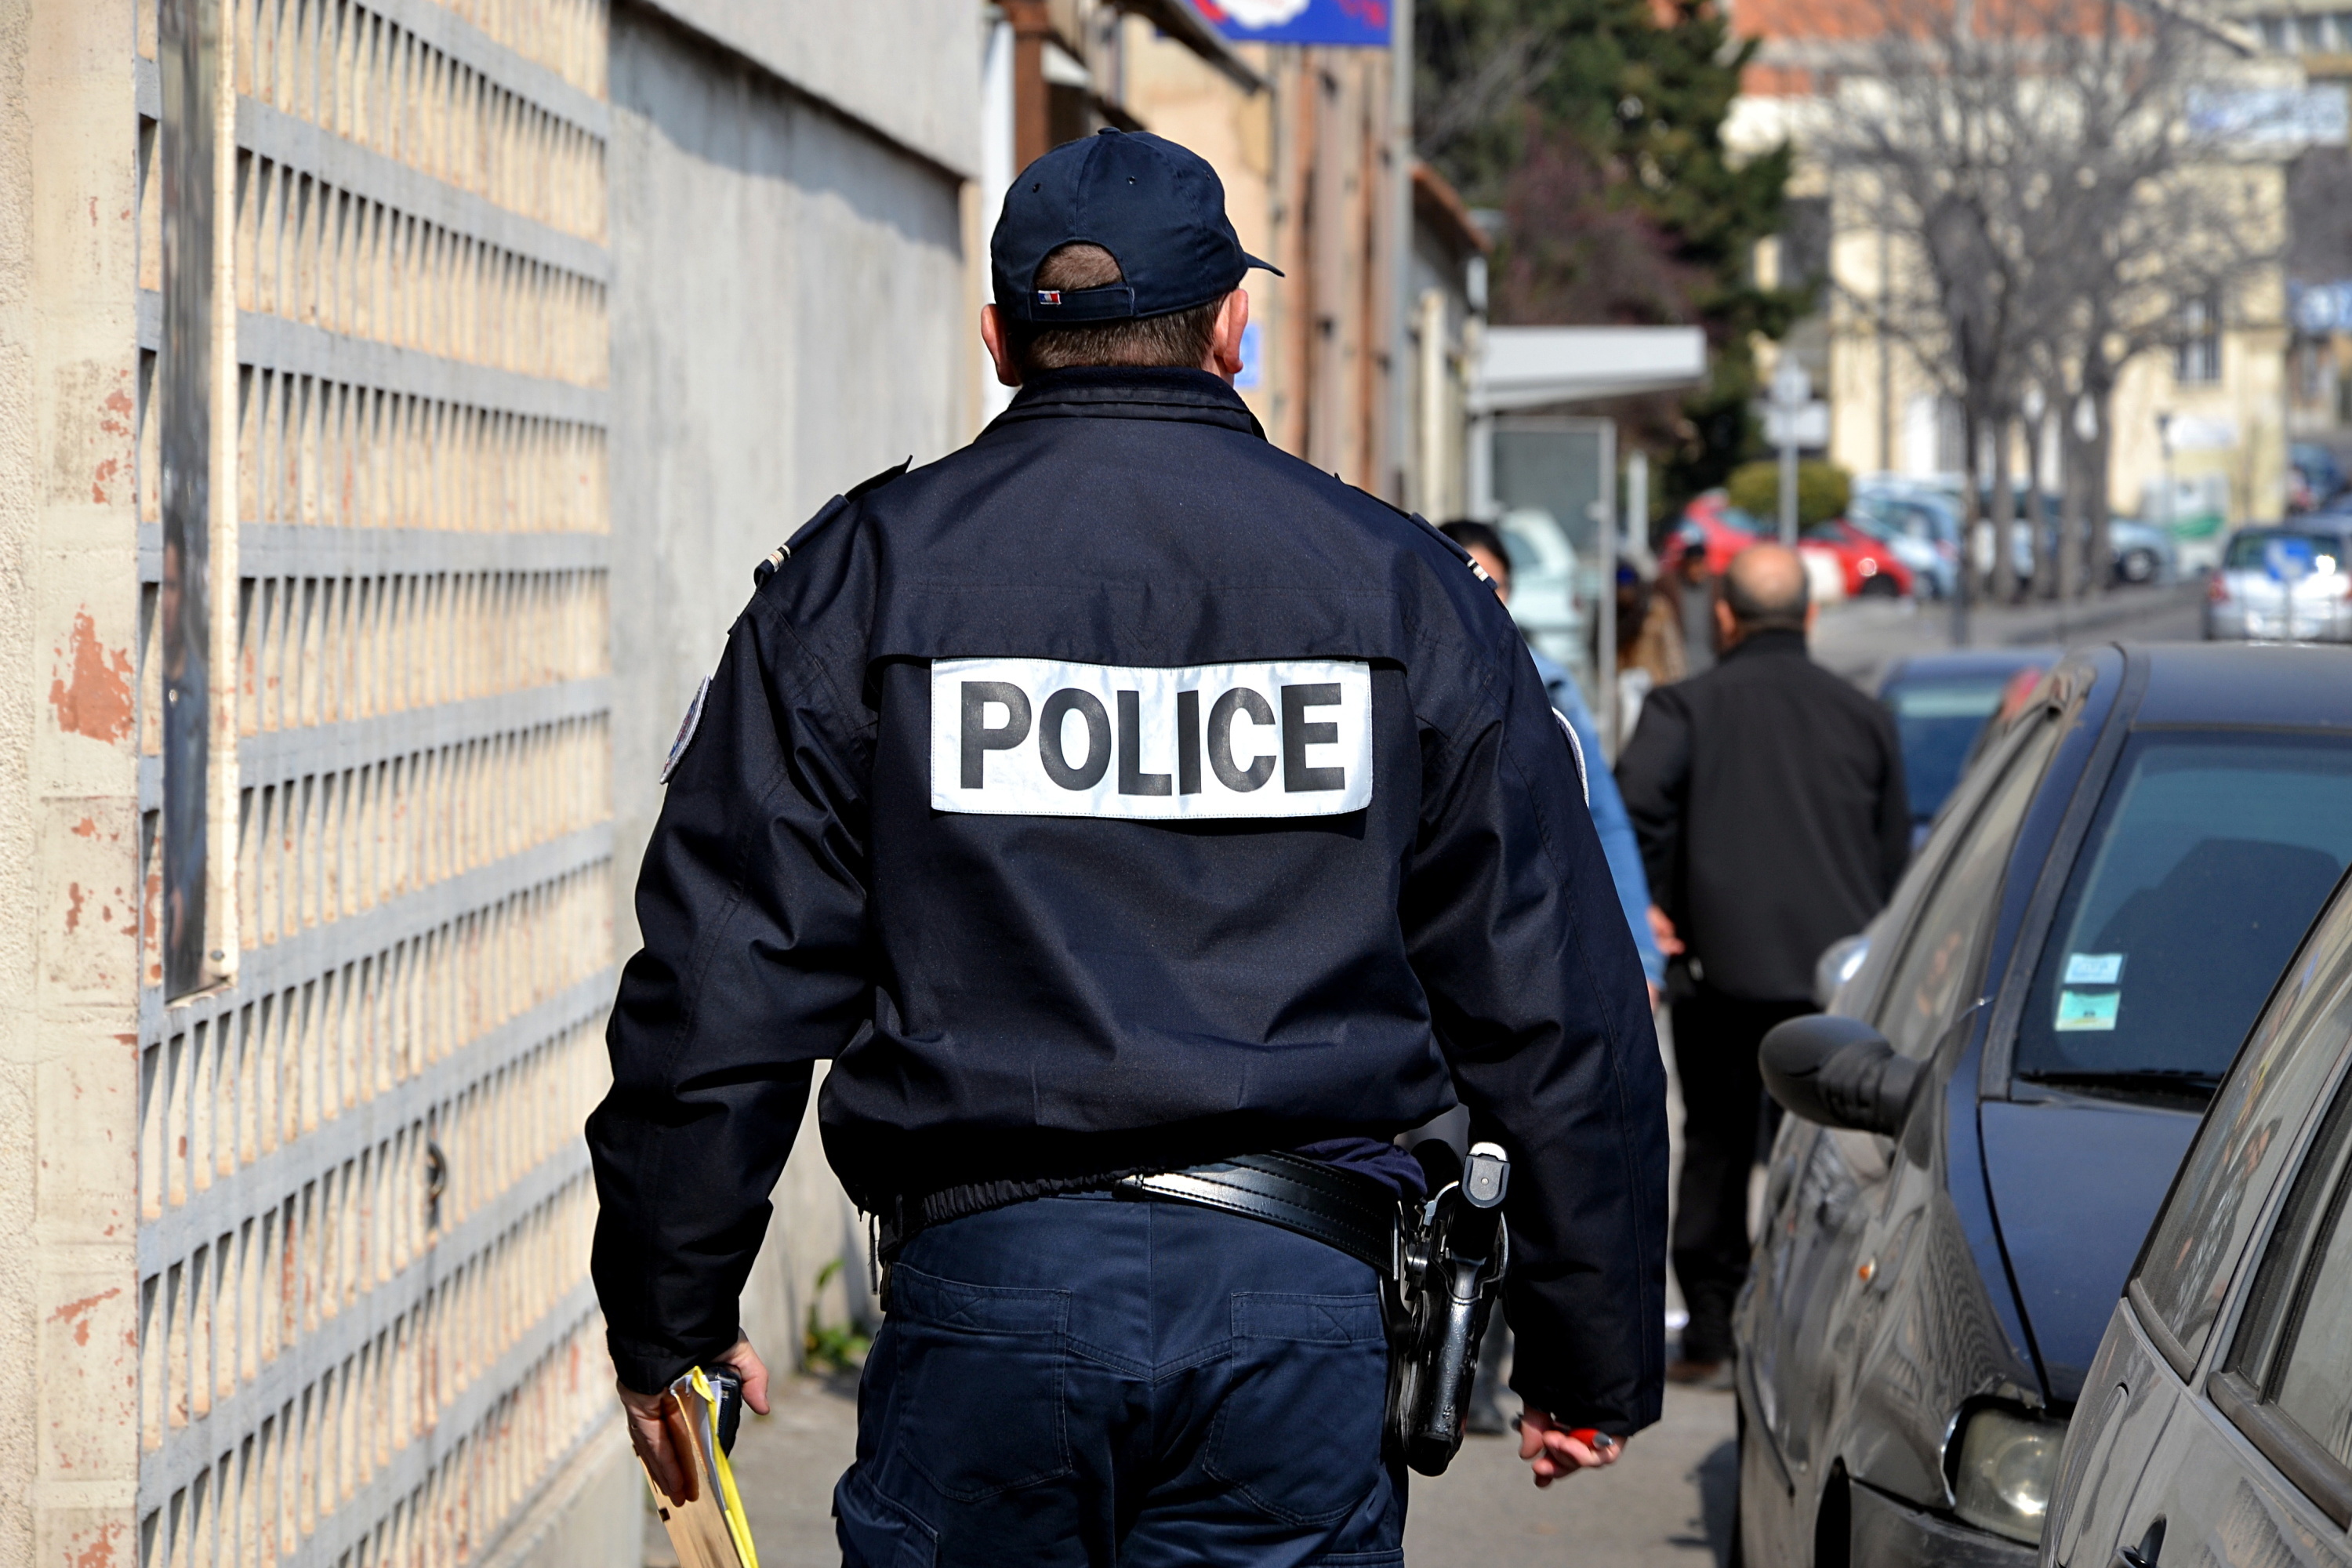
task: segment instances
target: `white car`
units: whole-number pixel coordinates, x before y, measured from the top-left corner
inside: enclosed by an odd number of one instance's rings
[[[2210,640],[2352,642],[2352,530],[2332,525],[2332,521],[2311,517],[2292,523],[2245,528],[2231,535],[2208,587],[2203,634]]]

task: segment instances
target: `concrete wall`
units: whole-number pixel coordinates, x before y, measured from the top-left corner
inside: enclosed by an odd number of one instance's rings
[[[961,443],[971,428],[976,335],[966,274],[966,213],[942,143],[927,158],[853,113],[866,100],[827,104],[696,27],[735,37],[826,6],[615,6],[612,47],[613,387],[614,729],[617,861],[631,885],[661,801],[657,773],[685,709],[751,592],[752,567],[831,496],[900,459],[930,460]],[[745,1304],[747,1328],[771,1362],[791,1363],[815,1274],[826,1259],[849,1254],[848,1279],[829,1289],[824,1313],[837,1321],[863,1289],[863,1241],[809,1128],[776,1194],[777,1218]],[[940,26],[937,6],[926,29],[861,20],[895,55],[875,68],[896,96],[971,107],[963,122],[977,158],[978,26]],[[618,946],[633,952],[637,931],[625,887]]]
[[[139,599],[131,478],[135,387],[132,6],[0,0],[0,1563],[103,1568],[137,1560],[131,1522],[138,1461],[135,1231],[138,820],[131,670]]]

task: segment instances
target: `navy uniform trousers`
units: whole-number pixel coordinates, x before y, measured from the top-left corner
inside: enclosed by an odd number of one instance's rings
[[[1339,1250],[1258,1221],[1197,1208],[1095,1194],[1034,1200],[925,1229],[906,1245],[890,1275],[888,1313],[861,1379],[857,1459],[835,1489],[835,1511],[846,1568],[966,1568],[970,1565],[1273,1568],[1402,1565],[1405,1474],[1383,1459],[1381,1436],[1388,1364],[1375,1270]]]

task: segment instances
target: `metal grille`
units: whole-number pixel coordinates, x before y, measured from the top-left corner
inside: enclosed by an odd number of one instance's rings
[[[214,542],[217,615],[235,615],[234,721],[236,833],[206,853],[234,856],[236,980],[225,988],[167,1006],[161,942],[164,574],[160,434],[148,412],[163,342],[157,0],[139,0],[142,666],[140,730],[145,868],[139,1225],[142,1564],[455,1564],[480,1560],[565,1458],[611,1415],[609,1373],[585,1267],[594,1204],[579,1126],[603,1089],[602,1021],[613,987],[606,486],[605,4],[594,0],[209,0],[235,83],[236,172],[215,216],[233,235],[236,403],[212,415],[235,423],[236,530]]]

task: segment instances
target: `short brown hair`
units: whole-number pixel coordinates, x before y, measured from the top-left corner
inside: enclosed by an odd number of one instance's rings
[[[1162,315],[1064,327],[1043,328],[1027,323],[1007,321],[1013,355],[1024,373],[1032,374],[1087,366],[1107,365],[1199,368],[1207,361],[1222,299]],[[1120,282],[1124,275],[1116,258],[1103,247],[1087,243],[1071,243],[1056,247],[1040,263],[1033,284],[1035,288],[1076,291]]]

